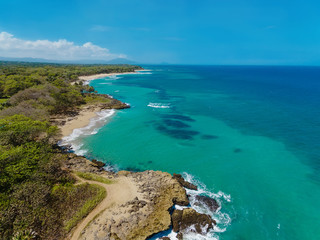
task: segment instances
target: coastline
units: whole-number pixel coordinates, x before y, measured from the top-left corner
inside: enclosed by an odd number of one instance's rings
[[[112,181],[111,186],[104,185],[107,192],[107,197],[81,221],[78,224],[69,235],[68,239],[96,239],[98,235],[102,236],[106,239],[147,239],[155,235],[162,239],[182,239],[184,234],[188,235],[189,229],[195,227],[195,233],[205,235],[212,232],[216,227],[216,221],[209,215],[198,212],[193,208],[196,206],[210,209],[212,213],[216,212],[219,207],[218,202],[212,198],[208,197],[196,197],[201,193],[193,183],[184,180],[181,175],[171,174],[164,172],[148,170],[143,172],[121,171],[116,173],[107,171],[103,168],[104,163],[96,160],[91,161],[85,157],[70,152],[65,167],[72,172],[80,172],[97,174]],[[79,111],[71,116],[65,116],[63,124],[59,126],[62,136],[62,140],[72,136],[74,131],[89,127],[93,119],[99,116],[99,112],[108,109],[120,109],[130,107],[114,98],[112,103],[106,105],[101,103],[94,105],[83,106]],[[123,73],[101,74],[87,76],[83,76],[81,80],[90,81],[102,77],[126,74],[136,74],[136,72]],[[85,182],[92,184],[96,184],[95,182],[86,180]],[[167,232],[172,226],[173,228],[170,234]],[[78,181],[82,182],[85,180],[77,178]],[[76,147],[71,142],[71,148]]]
[[[77,116],[73,117],[68,117],[64,120],[67,122],[63,125],[58,127],[61,129],[62,138],[70,136],[75,129],[83,128],[89,125],[90,121],[98,115],[96,114],[102,110],[100,107],[85,107],[80,110]]]
[[[83,76],[79,76],[77,81],[70,83],[73,84],[78,83],[82,81],[89,81],[101,78],[112,76],[122,75],[131,74],[139,74],[139,72],[141,72],[150,71],[146,69],[140,69],[138,70],[133,71],[135,72],[131,72],[113,73],[104,73],[91,75]]]
[[[105,109],[120,109],[129,107],[130,106],[115,99],[114,100],[118,102],[113,106],[110,107],[89,105],[82,108],[80,110],[75,116],[66,116],[61,119],[56,119],[52,121],[58,120],[58,126],[61,131],[61,139],[70,136],[75,129],[83,128],[88,126],[93,118],[97,117],[97,113]],[[150,71],[145,69],[135,70],[134,72],[112,73],[100,74],[96,74],[85,76],[79,76],[77,81],[71,83],[72,85],[85,80],[85,84],[89,84],[89,81],[110,76],[122,75],[131,74],[139,74],[139,72]],[[119,105],[119,101],[120,103],[120,108]]]

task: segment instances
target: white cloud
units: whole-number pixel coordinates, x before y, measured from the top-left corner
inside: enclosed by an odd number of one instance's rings
[[[6,32],[0,32],[0,56],[5,57],[16,57],[20,58],[23,57],[42,58],[56,60],[79,60],[83,59],[88,60],[108,60],[116,58],[126,58],[126,55],[122,54],[115,54],[111,53],[108,49],[95,45],[90,42],[85,43],[82,45],[76,45],[72,42],[62,39],[57,41],[41,40],[37,40],[33,41],[16,38],[11,34]]]

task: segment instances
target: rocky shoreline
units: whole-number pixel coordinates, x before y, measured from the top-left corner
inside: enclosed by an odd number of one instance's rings
[[[171,228],[177,233],[177,238],[182,239],[185,233],[192,232],[205,235],[209,231],[215,227],[216,223],[209,215],[199,213],[195,210],[191,208],[185,187],[187,185],[194,190],[196,186],[185,181],[181,175],[175,174],[173,176],[169,173],[157,171],[132,172],[128,171],[110,172],[103,169],[104,163],[96,160],[91,161],[82,156],[78,156],[72,153],[68,153],[68,159],[65,163],[64,168],[73,172],[86,172],[98,174],[107,178],[115,182],[125,179],[132,184],[131,189],[126,190],[134,192],[129,200],[121,203],[110,203],[110,206],[97,215],[86,227],[82,232],[79,239],[94,239],[98,240],[107,239],[147,239],[160,232],[165,231]],[[216,211],[220,205],[213,199],[205,196],[199,196],[196,204],[203,205]],[[182,210],[175,209],[175,205],[184,206]],[[168,237],[162,237],[161,239],[171,239]]]
[[[134,172],[128,171],[111,172],[104,169],[105,164],[96,160],[89,160],[83,156],[79,156],[70,152],[71,146],[61,147],[63,154],[67,154],[67,159],[64,163],[63,168],[73,173],[80,172],[92,173],[97,174],[111,180],[114,184],[107,191],[107,197],[111,201],[92,219],[87,219],[88,223],[83,229],[79,229],[73,230],[79,232],[76,237],[72,232],[68,239],[98,240],[115,239],[148,239],[154,235],[172,228],[177,234],[176,238],[183,239],[183,234],[190,232],[206,235],[217,223],[208,215],[200,213],[191,208],[186,189],[197,190],[197,186],[187,181],[179,174],[170,174],[165,172],[155,171]],[[94,105],[87,105],[66,115],[54,116],[50,121],[61,128],[63,136],[70,135],[74,128],[79,128],[79,122],[83,121],[83,115],[87,124],[96,112],[106,109],[120,109],[129,108],[130,106],[105,94],[95,94],[110,100],[106,103],[98,103]],[[215,212],[219,207],[218,203],[213,198],[197,195],[195,205],[200,206],[204,206]],[[174,208],[177,204],[181,210]],[[171,239],[168,237],[162,237],[161,239]],[[64,128],[68,130],[64,132]]]

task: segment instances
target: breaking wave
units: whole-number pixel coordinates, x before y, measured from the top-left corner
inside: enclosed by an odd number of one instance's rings
[[[190,174],[186,173],[182,173],[184,179],[189,182],[198,186],[198,190],[194,190],[186,189],[187,194],[190,202],[191,208],[195,209],[197,212],[210,215],[216,222],[217,224],[214,228],[204,235],[197,234],[193,232],[192,226],[183,233],[183,239],[190,240],[219,240],[219,236],[218,233],[225,232],[227,228],[231,223],[231,219],[229,215],[223,211],[223,204],[231,201],[231,196],[221,191],[215,192],[208,190],[206,186],[200,181]],[[210,197],[214,199],[219,203],[219,207],[216,212],[211,211],[211,210],[203,205],[199,206],[196,205],[196,195],[204,195]],[[172,240],[177,240],[177,234],[171,230],[169,233],[163,235],[154,239],[159,239],[164,236],[168,236]],[[187,207],[175,205],[175,209],[182,209]]]
[[[170,108],[170,104],[155,103],[151,103],[151,102],[146,106],[154,108]]]
[[[75,129],[73,131],[70,135],[63,138],[62,139],[59,143],[60,146],[70,145],[75,153],[79,155],[85,155],[87,152],[87,150],[83,149],[83,145],[82,141],[85,136],[87,136],[97,134],[100,128],[105,125],[105,124],[112,115],[114,115],[115,111],[116,110],[110,109],[112,110],[103,110],[99,112],[96,113],[97,116],[91,119],[90,118],[90,122],[86,127]]]

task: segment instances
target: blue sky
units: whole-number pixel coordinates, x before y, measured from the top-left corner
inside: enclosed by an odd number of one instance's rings
[[[312,0],[282,1],[270,0],[266,1],[232,0],[87,0],[0,0],[0,56],[19,56],[40,57],[54,59],[109,59],[117,57],[124,57],[143,63],[212,64],[261,64],[284,65],[320,65],[320,2]]]

